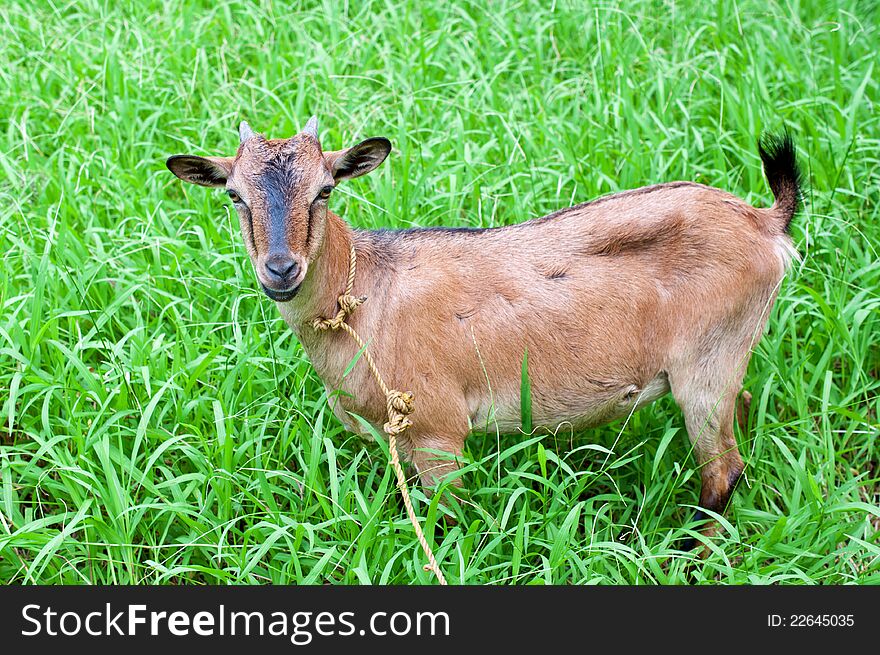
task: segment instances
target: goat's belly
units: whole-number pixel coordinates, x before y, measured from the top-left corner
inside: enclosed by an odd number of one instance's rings
[[[599,426],[626,417],[668,393],[670,389],[666,372],[660,372],[645,385],[623,384],[618,387],[593,393],[579,394],[564,392],[557,394],[537,393],[533,390],[532,405],[533,426],[553,430],[562,429],[581,430]],[[490,430],[505,433],[514,433],[520,430],[522,424],[521,417],[520,396],[508,393],[505,398],[496,398],[494,403],[489,399],[472,399],[470,420],[472,431]]]

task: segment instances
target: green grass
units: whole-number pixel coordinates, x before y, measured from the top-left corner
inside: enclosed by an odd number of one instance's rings
[[[761,1],[586,3],[572,1],[279,3],[31,2],[11,0],[0,5],[0,259],[0,581],[20,583],[431,583],[379,444],[363,445],[331,415],[319,381],[272,303],[260,294],[225,196],[184,185],[163,168],[169,153],[232,154],[239,119],[277,138],[291,135],[316,112],[327,149],[375,134],[391,137],[396,150],[377,173],[347,185],[332,207],[356,226],[499,225],[517,222],[609,192],[680,178],[719,186],[762,206],[771,201],[753,142],[761,130],[791,127],[810,188],[793,234],[804,259],[789,274],[744,383],[754,396],[748,432],[739,436],[747,471],[713,555],[702,563],[677,550],[698,499],[698,477],[679,411],[668,397],[623,423],[579,435],[473,436],[465,447],[472,504],[458,509],[458,526],[444,530],[419,490],[413,494],[447,576],[454,583],[673,583],[696,582],[755,583],[880,583],[878,420],[880,376],[880,105],[880,9],[876,2]]]

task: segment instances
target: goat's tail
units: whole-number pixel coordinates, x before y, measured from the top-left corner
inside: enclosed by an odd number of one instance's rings
[[[801,192],[802,174],[798,167],[794,142],[789,132],[785,131],[781,136],[767,133],[763,134],[758,142],[759,152],[767,179],[776,201],[771,211],[778,217],[778,226],[787,234],[791,221],[801,206]]]

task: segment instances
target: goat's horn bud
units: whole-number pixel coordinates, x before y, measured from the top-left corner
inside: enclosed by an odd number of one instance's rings
[[[241,121],[239,128],[240,143],[244,144],[243,143],[254,136],[254,133],[250,126],[245,121]]]
[[[303,133],[311,136],[317,140],[318,138],[318,122],[316,116],[312,116],[307,122],[303,130]]]

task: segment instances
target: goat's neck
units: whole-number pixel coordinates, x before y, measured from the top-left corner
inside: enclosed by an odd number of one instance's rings
[[[293,330],[300,336],[311,332],[314,319],[334,316],[338,310],[338,296],[344,292],[349,272],[350,260],[350,250],[353,239],[353,232],[344,220],[328,211],[324,238],[317,254],[310,263],[308,273],[298,296],[292,302],[279,304],[282,315]]]

